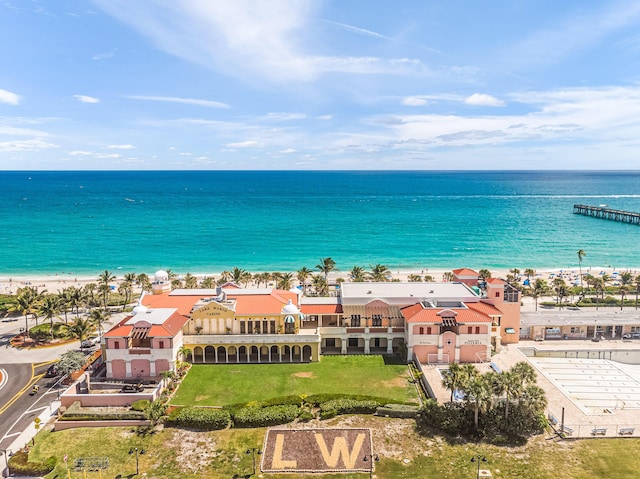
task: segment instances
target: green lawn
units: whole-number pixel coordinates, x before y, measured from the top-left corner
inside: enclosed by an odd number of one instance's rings
[[[469,459],[479,453],[489,460],[481,468],[491,470],[494,479],[619,479],[637,479],[640,468],[640,439],[591,439],[579,441],[572,440],[556,442],[543,435],[523,446],[501,447],[464,441],[460,443],[429,435],[423,436],[407,430],[399,435],[392,432],[404,421],[366,416],[351,417],[349,427],[370,427],[374,435],[373,448],[381,456],[375,472],[376,479],[416,479],[429,478],[448,479],[475,478],[477,465]],[[143,447],[146,454],[139,456],[141,474],[146,473],[149,478],[176,478],[185,479],[208,478],[230,478],[235,474],[243,475],[251,471],[251,455],[246,454],[247,448],[262,448],[265,429],[259,428],[205,432],[183,431],[171,428],[145,435],[136,435],[133,428],[82,428],[53,433],[44,431],[37,435],[31,456],[31,460],[40,460],[50,455],[58,457],[59,465],[47,478],[63,479],[68,477],[61,457],[68,453],[70,466],[77,457],[104,456],[109,458],[110,468],[101,475],[105,478],[134,478],[136,457],[128,454],[130,447]],[[309,474],[262,474],[263,479],[318,479],[367,479],[369,474],[351,473],[319,475]],[[321,427],[340,426],[340,418],[321,422]],[[82,473],[71,471],[72,479],[82,479]],[[98,478],[98,472],[89,472],[87,478]]]
[[[218,365],[193,365],[171,403],[177,405],[193,405],[212,406],[263,400],[274,397],[297,394],[340,393],[379,396],[405,401],[418,401],[414,385],[408,382],[409,374],[406,364],[385,364],[385,360],[380,356],[324,356],[320,362],[301,364],[240,364]]]

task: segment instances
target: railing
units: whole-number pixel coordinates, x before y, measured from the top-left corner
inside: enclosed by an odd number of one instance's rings
[[[640,437],[640,423],[631,423],[611,424],[606,422],[591,424],[577,424],[569,422],[561,423],[561,416],[548,412],[547,418],[551,427],[553,428],[557,435],[566,439],[577,438],[623,438],[625,437],[636,438]]]
[[[320,334],[238,334],[234,335],[184,335],[184,343],[189,344],[240,344],[244,345],[248,343],[255,344],[305,343],[314,342],[320,342]]]

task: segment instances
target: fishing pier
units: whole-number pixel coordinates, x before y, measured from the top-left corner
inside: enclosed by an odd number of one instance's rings
[[[573,209],[573,214],[579,214],[603,219],[640,225],[640,213],[612,209],[601,206],[593,206],[577,204],[574,204]]]

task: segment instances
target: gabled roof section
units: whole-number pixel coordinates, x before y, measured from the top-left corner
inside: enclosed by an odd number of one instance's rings
[[[465,307],[457,308],[445,308],[441,309],[426,307],[421,303],[419,303],[400,309],[407,323],[421,323],[442,324],[449,323],[454,320],[455,324],[478,323],[489,323],[493,321],[489,316],[477,310]]]
[[[490,284],[497,284],[495,285],[501,284],[505,284],[507,283],[503,280],[499,278],[487,278],[485,281]]]
[[[456,269],[451,272],[458,277],[478,277],[479,273],[471,269],[467,268],[459,268],[461,269]]]
[[[123,338],[133,337],[139,339],[162,337],[171,338],[176,336],[181,330],[188,320],[188,318],[182,315],[175,309],[156,309],[130,316],[121,321],[105,334],[106,337]]]
[[[503,314],[499,309],[492,305],[483,301],[472,303],[466,304],[468,308],[476,311],[482,314],[489,316],[502,316]]]
[[[142,300],[142,304],[150,309],[167,308],[176,308],[181,315],[188,316],[194,307],[194,305],[204,297],[201,292],[194,290],[194,295],[186,295],[182,294],[178,295],[173,295],[169,292],[156,295],[145,295]],[[215,295],[210,296],[214,297]]]
[[[335,303],[337,304],[301,304],[301,312],[306,315],[334,314],[342,314],[343,312],[342,305]]]

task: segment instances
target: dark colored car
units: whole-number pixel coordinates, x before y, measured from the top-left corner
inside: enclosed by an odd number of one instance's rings
[[[59,375],[59,371],[58,366],[57,364],[52,364],[47,370],[44,377],[51,378],[55,377]]]

